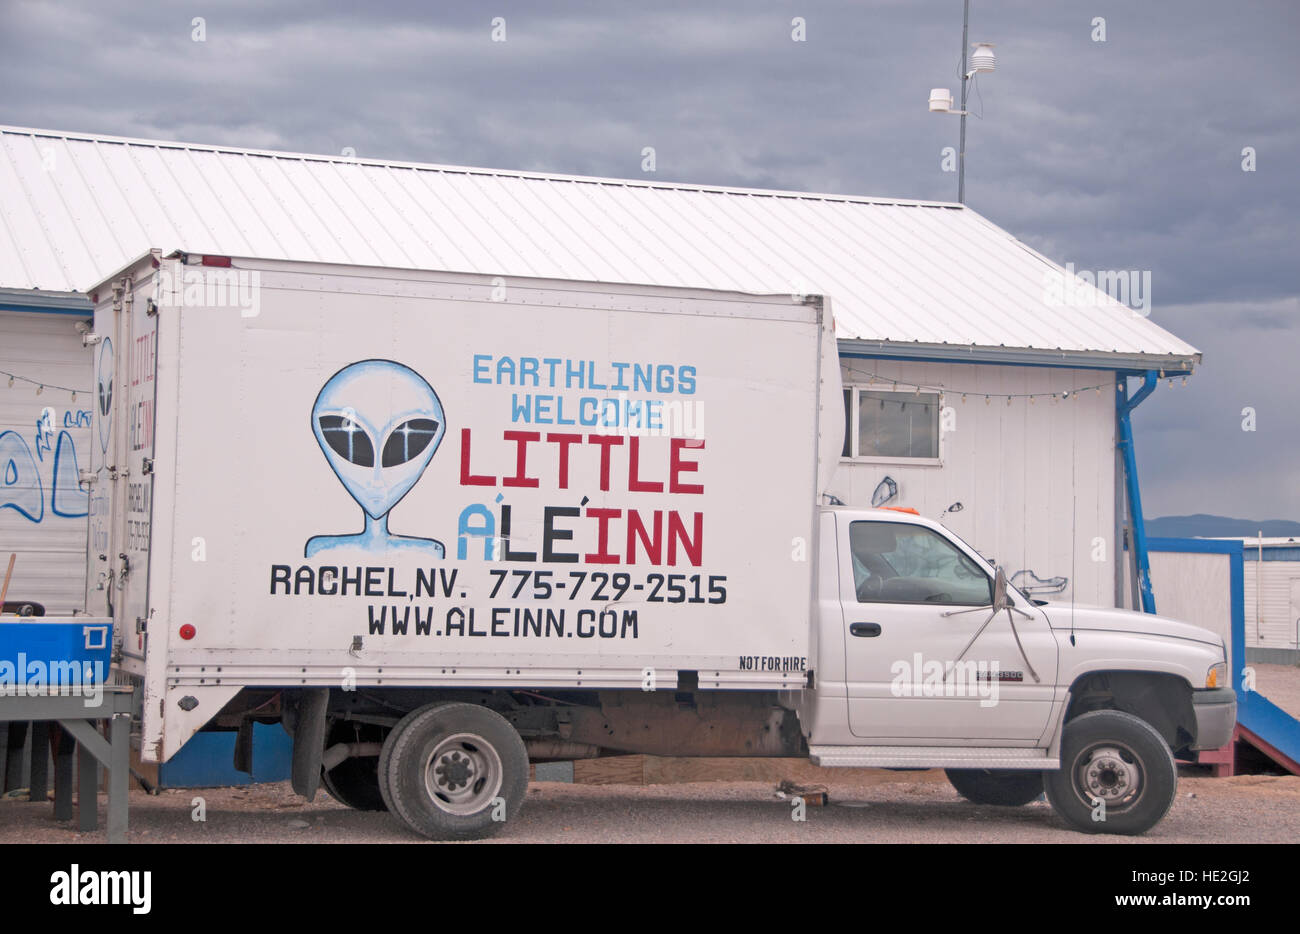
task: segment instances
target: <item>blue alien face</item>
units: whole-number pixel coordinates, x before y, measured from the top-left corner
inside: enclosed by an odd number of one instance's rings
[[[319,393],[312,411],[313,430],[321,449],[345,488],[371,518],[380,520],[413,487],[429,463],[446,430],[443,408],[432,387],[414,370],[389,360],[366,360],[349,365],[330,378]]]

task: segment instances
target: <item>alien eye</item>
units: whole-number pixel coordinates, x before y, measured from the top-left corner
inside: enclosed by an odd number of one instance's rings
[[[327,444],[338,454],[349,462],[362,467],[374,467],[374,455],[373,446],[368,436],[358,423],[347,417],[331,415],[322,415],[318,419],[321,432]]]
[[[404,463],[416,457],[427,448],[437,434],[439,423],[433,419],[418,418],[409,420],[396,427],[389,436],[384,446],[382,454],[382,467],[392,467]]]

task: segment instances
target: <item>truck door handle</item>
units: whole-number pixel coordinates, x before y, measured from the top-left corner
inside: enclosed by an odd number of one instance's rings
[[[874,637],[881,635],[881,626],[877,623],[869,623],[859,622],[850,625],[850,634],[859,637]]]

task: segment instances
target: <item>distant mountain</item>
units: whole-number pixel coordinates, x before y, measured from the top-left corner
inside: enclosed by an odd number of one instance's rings
[[[1255,537],[1262,531],[1263,537],[1295,537],[1300,539],[1300,522],[1288,520],[1260,520],[1242,519],[1203,514],[1172,516],[1148,519],[1146,523],[1146,534],[1152,537]]]

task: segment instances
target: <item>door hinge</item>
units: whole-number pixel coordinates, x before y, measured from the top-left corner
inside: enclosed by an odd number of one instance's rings
[[[156,302],[153,298],[148,298],[146,301],[146,315],[150,317],[156,317],[158,313],[158,306]]]

